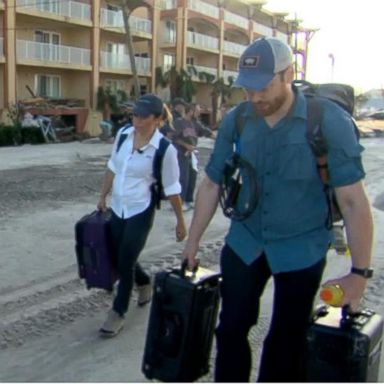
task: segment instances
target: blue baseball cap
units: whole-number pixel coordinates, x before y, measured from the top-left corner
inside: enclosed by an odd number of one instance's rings
[[[138,99],[135,104],[133,110],[133,114],[142,117],[146,118],[153,114],[153,115],[158,116],[162,115],[163,109],[163,102],[160,98],[153,94],[145,94]]]
[[[293,56],[291,48],[279,39],[270,37],[264,37],[256,40],[248,46],[241,56],[239,62],[239,74],[234,84],[236,86],[257,91],[264,89],[272,80],[277,73],[286,69],[293,63]]]

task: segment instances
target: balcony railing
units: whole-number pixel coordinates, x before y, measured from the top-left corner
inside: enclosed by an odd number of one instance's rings
[[[17,10],[26,9],[33,9],[42,12],[52,13],[56,15],[90,21],[91,19],[91,9],[90,5],[74,1],[43,0],[17,0],[16,3]]]
[[[234,25],[238,26],[245,29],[248,29],[249,24],[249,20],[246,18],[228,11],[225,11],[224,16],[224,18],[225,22],[230,23]]]
[[[131,66],[130,62],[129,55],[125,54],[116,54],[108,52],[101,52],[101,67],[105,69],[122,70],[126,70],[131,71]],[[150,74],[151,68],[151,58],[135,57],[136,68],[139,74],[146,75]]]
[[[224,41],[224,45],[223,48],[224,52],[225,52],[238,55],[240,56],[246,48],[246,46],[240,44],[227,41]]]
[[[190,31],[188,31],[188,45],[192,45],[198,47],[198,48],[202,48],[214,50],[218,50],[219,48],[219,42],[218,38]]]
[[[188,8],[192,10],[196,11],[202,14],[218,19],[219,17],[219,8],[208,3],[198,0],[188,0]]]
[[[17,60],[32,60],[41,61],[59,64],[65,64],[90,66],[90,50],[82,48],[44,43],[40,43],[32,41],[22,40],[17,40]]]
[[[273,36],[273,32],[272,28],[256,23],[254,23],[254,26],[253,31],[258,34],[267,37],[271,37]]]
[[[166,10],[172,9],[176,9],[177,7],[177,0],[161,0],[160,3],[160,5],[161,9]]]
[[[101,9],[101,22],[102,26],[116,28],[125,28],[124,23],[122,11],[114,11],[106,9]],[[132,29],[132,31],[136,31],[151,34],[152,32],[152,23],[150,20],[134,16],[130,16],[129,21],[130,26]]]
[[[216,80],[217,76],[217,68],[207,67],[208,66],[192,65],[188,65],[188,71],[191,75],[193,80],[200,80],[198,73],[201,72],[209,73],[209,74],[213,75]],[[194,73],[196,70],[197,74]],[[204,81],[204,78],[203,80],[200,81]]]
[[[276,31],[276,38],[277,38],[285,43],[288,43],[288,35],[283,33],[279,31]]]
[[[228,84],[228,78],[231,77],[232,77],[233,81],[235,81],[238,75],[238,72],[237,71],[225,70],[224,69],[223,74],[224,79]]]

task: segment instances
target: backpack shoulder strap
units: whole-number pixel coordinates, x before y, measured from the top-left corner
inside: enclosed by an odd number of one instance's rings
[[[119,151],[122,145],[126,139],[128,135],[129,134],[125,133],[127,129],[131,127],[131,125],[130,125],[123,127],[118,140],[116,148],[116,154]]]
[[[157,208],[160,209],[160,203],[163,186],[162,185],[162,180],[161,173],[163,160],[165,153],[167,149],[171,142],[166,138],[162,136],[159,143],[159,148],[155,152],[153,163],[153,176],[155,180],[154,187],[155,196],[154,196]]]

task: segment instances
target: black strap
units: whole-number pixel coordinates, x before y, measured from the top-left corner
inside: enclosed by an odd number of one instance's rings
[[[155,204],[157,209],[160,209],[161,205],[161,200],[163,192],[162,177],[162,165],[164,156],[167,149],[170,144],[170,142],[167,138],[163,137],[160,140],[159,147],[156,151],[154,156],[153,165],[153,176],[155,180],[154,185],[153,183],[151,188]]]

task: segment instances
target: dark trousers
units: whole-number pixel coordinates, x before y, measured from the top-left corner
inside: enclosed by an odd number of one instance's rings
[[[215,381],[222,382],[248,382],[250,377],[251,363],[251,351],[248,339],[248,334],[251,327],[258,322],[260,299],[271,273],[264,254],[249,266],[243,263],[230,247],[225,244],[221,256],[221,268],[223,280],[221,288],[222,306],[219,325],[216,330],[217,349]],[[315,296],[319,286],[325,265],[325,259],[310,267],[293,272],[279,273],[273,276],[274,282],[274,295],[273,312],[269,332],[264,342],[259,371],[258,381],[265,382],[296,382],[305,381],[304,363],[305,349],[305,335],[307,330]]]
[[[117,254],[117,268],[120,277],[117,290],[117,294],[113,303],[113,309],[122,316],[127,312],[134,281],[138,286],[150,283],[150,279],[137,261],[140,254],[145,245],[149,233],[153,224],[155,209],[152,203],[145,211],[130,218],[126,219],[121,219],[112,212],[111,225],[111,232],[113,241]]]
[[[182,151],[178,151],[178,160],[180,171],[180,182],[182,191],[181,192],[181,199],[185,202],[194,202],[194,192],[196,184],[197,172],[192,168],[191,155],[186,156]]]

